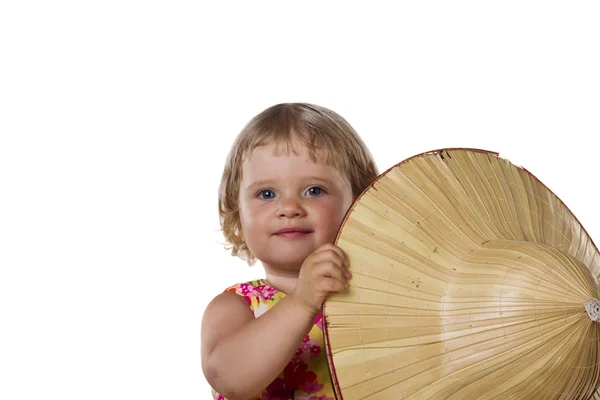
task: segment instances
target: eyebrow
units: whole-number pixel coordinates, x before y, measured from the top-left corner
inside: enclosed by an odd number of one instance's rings
[[[272,181],[270,180],[260,180],[251,183],[244,188],[247,190],[257,187],[269,186],[270,185]]]
[[[251,183],[245,187],[246,191],[251,189],[261,187],[267,187],[273,184],[273,180],[268,179],[266,180],[259,180]],[[325,184],[330,185],[333,183],[329,180],[314,176],[310,176],[310,177],[303,178],[303,180],[310,181],[317,181]]]

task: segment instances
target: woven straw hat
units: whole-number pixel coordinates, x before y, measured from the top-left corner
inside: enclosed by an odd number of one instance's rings
[[[379,176],[350,207],[335,243],[349,255],[352,278],[349,291],[328,297],[323,309],[327,354],[338,400],[379,399],[600,399],[600,306],[599,297],[600,253],[578,220],[556,196],[530,173],[491,152],[472,149],[444,149],[418,155],[402,162]]]

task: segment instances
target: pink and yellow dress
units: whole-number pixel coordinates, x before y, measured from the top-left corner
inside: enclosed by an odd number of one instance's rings
[[[293,357],[282,373],[259,395],[251,400],[335,400],[325,352],[322,324],[322,315],[319,313],[310,332],[305,338]],[[244,298],[256,318],[263,314],[283,298],[285,294],[265,284],[264,280],[257,280],[232,286],[225,290],[237,294]],[[226,400],[225,398],[213,390],[213,400]],[[254,360],[253,362],[259,369],[261,360]],[[241,353],[240,358],[245,357]]]

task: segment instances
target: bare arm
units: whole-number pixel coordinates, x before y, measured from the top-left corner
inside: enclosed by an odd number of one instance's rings
[[[225,292],[218,296],[208,305],[203,317],[201,339],[202,367],[207,380],[216,391],[230,400],[246,400],[264,390],[285,368],[312,327],[326,295],[331,292],[339,292],[347,288],[349,276],[347,257],[339,248],[331,244],[325,244],[307,257],[300,270],[296,286],[292,292],[259,317],[255,319],[245,301],[237,294]]]
[[[243,298],[236,294],[226,292],[216,297],[208,306],[203,317],[201,339],[202,367],[207,380],[215,390],[230,400],[245,400],[260,393],[280,374],[291,359],[304,338],[312,328],[316,314],[296,302],[289,296],[285,297],[264,314],[255,319]]]

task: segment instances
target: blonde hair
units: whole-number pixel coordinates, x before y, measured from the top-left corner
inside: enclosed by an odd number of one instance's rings
[[[357,133],[346,120],[332,110],[316,105],[304,103],[282,103],[268,108],[250,120],[234,141],[226,161],[219,190],[219,212],[221,228],[233,256],[238,256],[252,265],[256,260],[246,246],[241,227],[238,202],[243,162],[256,147],[274,143],[278,151],[298,153],[293,147],[293,141],[302,143],[306,146],[312,161],[320,160],[333,167],[349,182],[354,196],[358,195],[375,180],[378,175],[377,167],[369,150]]]

